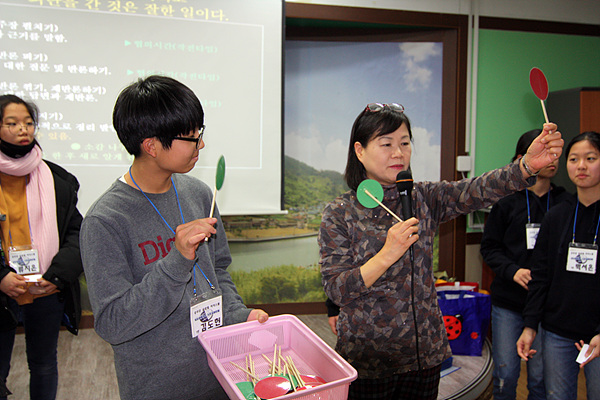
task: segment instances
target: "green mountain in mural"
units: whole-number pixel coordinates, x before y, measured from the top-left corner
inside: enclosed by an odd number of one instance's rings
[[[343,178],[343,175],[335,171],[328,170],[320,171],[300,161],[288,156],[284,156],[284,168],[285,174],[284,183],[284,204],[286,209],[292,210],[318,208],[329,202],[341,194],[348,190]]]

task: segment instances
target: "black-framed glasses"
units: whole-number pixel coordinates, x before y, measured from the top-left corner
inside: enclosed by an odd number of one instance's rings
[[[196,150],[200,148],[200,144],[202,140],[205,128],[205,124],[199,129],[199,133],[198,137],[194,138],[190,137],[176,137],[172,139],[176,140],[180,140],[192,142],[195,142],[196,146]]]
[[[1,125],[5,127],[6,127],[11,134],[16,135],[20,134],[24,127],[28,133],[35,133],[36,127],[37,127],[35,123],[31,122],[24,123],[24,124],[12,122],[10,122],[6,124]]]
[[[366,105],[366,110],[370,112],[378,112],[383,110],[386,108],[390,109],[390,110],[398,112],[403,113],[405,109],[404,108],[401,104],[395,103],[370,103]]]

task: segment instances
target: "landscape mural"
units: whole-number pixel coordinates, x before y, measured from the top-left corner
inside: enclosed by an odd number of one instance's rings
[[[441,134],[441,75],[442,47],[440,43],[367,43],[286,41],[284,137],[284,186],[283,207],[286,214],[251,216],[224,216],[223,220],[228,237],[233,260],[229,270],[241,296],[247,304],[306,302],[324,301],[326,297],[321,283],[317,237],[323,208],[331,200],[348,190],[343,178],[350,132],[354,120],[369,102],[402,103],[411,120],[414,139],[412,165],[414,180],[439,180]]]

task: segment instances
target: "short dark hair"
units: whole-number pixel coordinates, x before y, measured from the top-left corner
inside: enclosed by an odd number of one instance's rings
[[[157,138],[166,149],[170,148],[175,137],[188,134],[200,128],[204,123],[204,113],[200,101],[190,88],[173,78],[157,75],[152,75],[140,79],[127,87],[120,93],[116,101],[113,112],[113,125],[120,140],[128,152],[134,156],[138,156],[141,152],[141,144],[145,138]]]
[[[12,94],[0,95],[0,120],[4,119],[4,111],[6,107],[10,104],[21,104],[25,106],[33,121],[36,126],[38,125],[38,120],[39,110],[37,106],[32,102],[23,100],[24,99]]]
[[[565,157],[568,161],[569,153],[573,145],[581,141],[588,140],[600,153],[600,133],[593,131],[586,131],[574,137],[568,144],[565,149]]]
[[[515,153],[511,161],[515,161],[518,158],[525,155],[532,142],[541,134],[542,130],[540,129],[535,129],[526,132],[522,134],[518,141],[516,146]]]
[[[357,157],[354,149],[354,145],[357,141],[364,147],[368,146],[368,142],[374,138],[394,132],[404,123],[408,130],[411,143],[413,139],[410,121],[405,113],[393,110],[388,107],[385,107],[377,112],[370,111],[366,108],[360,113],[354,122],[349,143],[347,163],[344,175],[345,180],[349,188],[353,190],[357,189],[359,184],[366,178],[366,171],[363,165]]]

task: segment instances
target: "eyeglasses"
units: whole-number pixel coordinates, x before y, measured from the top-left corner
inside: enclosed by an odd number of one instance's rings
[[[366,110],[370,112],[378,112],[384,110],[386,107],[391,110],[394,111],[402,113],[405,109],[404,108],[401,104],[395,103],[370,103],[366,106]]]
[[[32,122],[28,122],[24,124],[11,122],[3,125],[1,126],[7,127],[8,130],[11,134],[16,135],[20,134],[23,128],[29,133],[34,133],[36,129],[36,124]]]
[[[202,140],[205,128],[205,124],[199,129],[199,133],[198,137],[194,138],[190,137],[181,137],[181,136],[173,138],[175,140],[180,140],[192,142],[195,142],[196,146],[196,150],[200,148],[200,144]]]

